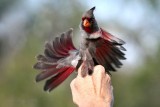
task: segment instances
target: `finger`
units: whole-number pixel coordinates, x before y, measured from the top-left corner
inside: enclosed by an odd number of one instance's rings
[[[102,85],[101,92],[101,96],[106,97],[104,96],[108,96],[108,98],[106,99],[111,100],[112,99],[113,93],[112,91],[113,89],[111,85],[111,78],[107,73],[105,77],[102,81]]]
[[[75,89],[75,83],[76,79],[73,79],[70,84],[71,90],[72,91],[76,90]]]
[[[97,95],[100,95],[101,88],[102,86],[102,80],[105,79],[105,70],[103,66],[99,65],[97,66],[95,66],[93,74],[92,73],[93,77],[92,75],[93,82],[96,92]]]
[[[113,107],[114,99],[113,90],[113,86],[111,86],[112,99],[110,100],[112,100],[111,103],[112,107]]]
[[[79,93],[77,89],[76,82],[76,78],[72,80],[70,84],[72,96],[73,102],[76,104],[78,104],[80,94],[79,96]]]
[[[87,89],[91,91],[86,91],[87,93],[85,94],[89,93],[87,94],[91,93],[95,93],[95,89],[93,83],[92,76],[88,75],[86,71],[81,71],[83,70],[82,67],[86,65],[83,65],[86,63],[81,63],[83,64],[79,67],[78,72],[78,74],[76,78],[76,80],[77,80],[75,85],[78,91],[85,90]],[[86,72],[86,76],[84,77],[82,76],[82,72]]]
[[[83,63],[82,63],[78,70],[78,74],[77,77],[82,77],[82,74],[81,76],[82,73],[81,74],[82,71],[82,66],[85,64]]]

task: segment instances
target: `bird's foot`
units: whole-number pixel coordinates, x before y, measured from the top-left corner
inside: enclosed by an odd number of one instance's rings
[[[84,77],[87,75],[88,67],[85,62],[82,64],[81,71],[81,76]]]
[[[91,65],[93,64],[88,61],[84,61],[82,65],[81,72],[82,70],[81,74],[83,78],[84,77],[88,74],[87,73],[90,75],[93,73],[94,65]]]

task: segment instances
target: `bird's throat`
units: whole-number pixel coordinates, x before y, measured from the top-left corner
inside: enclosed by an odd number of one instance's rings
[[[93,31],[91,27],[83,27],[86,32],[90,34],[94,32]]]

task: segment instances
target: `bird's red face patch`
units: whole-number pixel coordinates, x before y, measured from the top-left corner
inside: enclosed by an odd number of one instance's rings
[[[92,33],[92,18],[83,17],[82,20],[82,28],[88,33]]]
[[[86,27],[90,27],[91,25],[90,19],[88,18],[84,18],[82,19],[83,21],[83,26]]]

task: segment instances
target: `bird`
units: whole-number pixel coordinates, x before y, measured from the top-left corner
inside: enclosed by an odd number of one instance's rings
[[[64,32],[57,36],[54,40],[46,42],[44,48],[44,54],[41,54],[37,55],[37,62],[33,65],[34,69],[41,71],[40,72],[36,77],[36,82],[43,81],[41,80],[46,80],[44,87],[44,91],[51,91],[61,84],[67,77],[75,71],[77,71],[80,66],[82,66],[81,68],[82,72],[81,73],[82,77],[85,77],[87,74],[92,75],[94,66],[98,65],[102,65],[105,69],[106,73],[111,74],[110,71],[114,72],[123,65],[121,61],[119,60],[126,60],[124,51],[126,51],[126,49],[122,46],[126,43],[123,40],[116,37],[111,34],[107,31],[100,27],[99,27],[94,15],[95,6],[85,12],[82,16],[79,27],[80,27],[81,37],[80,35],[81,40],[80,44],[78,48],[75,47],[72,40],[73,32],[73,28],[71,28],[65,32]]]

